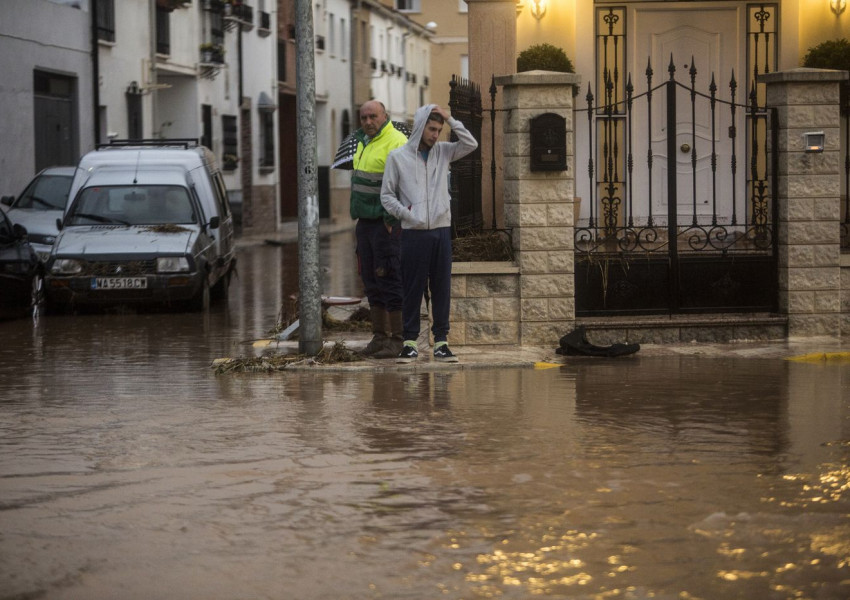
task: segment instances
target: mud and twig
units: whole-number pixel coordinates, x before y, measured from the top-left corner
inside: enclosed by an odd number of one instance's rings
[[[326,365],[362,360],[362,356],[346,346],[344,341],[338,341],[330,346],[324,346],[315,357],[299,353],[283,354],[268,354],[256,357],[241,357],[218,360],[213,363],[216,376],[228,373],[266,373],[284,370],[294,365],[307,364]]]

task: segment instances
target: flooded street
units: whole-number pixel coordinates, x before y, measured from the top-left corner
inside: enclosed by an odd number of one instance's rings
[[[366,599],[502,598],[843,599],[850,597],[850,366],[721,356],[638,355],[622,359],[577,359],[553,369],[474,369],[431,372],[294,372],[215,375],[209,364],[216,358],[251,353],[250,341],[268,335],[284,300],[298,288],[294,247],[264,245],[242,248],[228,304],[216,304],[208,314],[92,314],[0,323],[0,599]],[[351,237],[345,234],[323,241],[323,252],[348,265],[323,271],[325,294],[359,295]]]

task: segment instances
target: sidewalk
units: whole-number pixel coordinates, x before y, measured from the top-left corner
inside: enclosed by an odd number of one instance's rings
[[[607,362],[634,360],[644,357],[673,356],[699,356],[709,358],[729,358],[775,360],[789,360],[812,363],[850,363],[850,344],[831,337],[817,337],[770,341],[711,343],[646,344],[635,354],[616,358],[559,355],[555,351],[556,347],[519,346],[452,346],[452,350],[459,357],[459,363],[440,363],[433,359],[432,350],[420,341],[418,359],[410,364],[399,364],[393,359],[365,359],[346,363],[319,364],[309,359],[301,363],[289,365],[287,369],[320,369],[324,371],[440,371],[466,369],[532,368],[539,369],[603,361]],[[334,332],[324,340],[326,348],[342,341],[347,349],[357,351],[363,349],[371,337],[370,332]],[[298,354],[298,341],[257,340],[254,344],[255,355],[272,354],[277,355]]]
[[[311,359],[289,365],[287,369],[313,369],[349,371],[421,371],[484,368],[547,368],[587,361],[633,360],[642,357],[668,355],[793,360],[818,363],[835,362],[850,363],[850,343],[837,338],[825,336],[768,341],[748,341],[717,343],[695,343],[643,344],[637,353],[615,359],[579,356],[563,356],[556,353],[554,344],[550,347],[528,346],[452,346],[452,350],[460,359],[460,363],[442,363],[434,361],[431,349],[420,340],[420,355],[416,362],[398,365],[394,359],[377,359],[365,358],[356,362],[320,364]],[[283,222],[277,232],[245,235],[237,237],[237,247],[265,244],[289,244],[298,240],[298,221]],[[369,331],[342,332],[329,332],[324,340],[326,348],[343,341],[346,348],[355,352],[363,349],[371,338]],[[254,341],[254,356],[298,354],[298,341],[265,339]],[[354,220],[333,224],[324,220],[319,225],[320,238],[354,229]],[[331,315],[338,320],[345,320],[350,312],[357,309],[357,305],[330,307]],[[592,343],[592,331],[589,336]]]

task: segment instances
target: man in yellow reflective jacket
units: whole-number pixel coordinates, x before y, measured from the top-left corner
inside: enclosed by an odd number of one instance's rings
[[[355,133],[359,143],[354,157],[351,183],[350,214],[357,222],[355,231],[357,247],[358,269],[370,307],[373,337],[362,353],[377,358],[395,358],[403,346],[401,307],[402,303],[402,289],[400,265],[400,226],[397,220],[386,212],[381,203],[380,195],[385,164],[389,152],[404,145],[408,138],[395,128],[388,118],[384,104],[372,99],[360,107],[360,128]]]

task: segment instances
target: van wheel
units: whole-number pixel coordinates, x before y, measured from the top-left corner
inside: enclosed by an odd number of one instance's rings
[[[200,290],[194,297],[189,300],[188,305],[189,310],[195,312],[199,312],[208,310],[210,306],[210,289],[208,281],[205,279]]]
[[[231,271],[228,271],[213,287],[211,290],[211,298],[214,300],[223,300],[227,298],[231,277]]]

